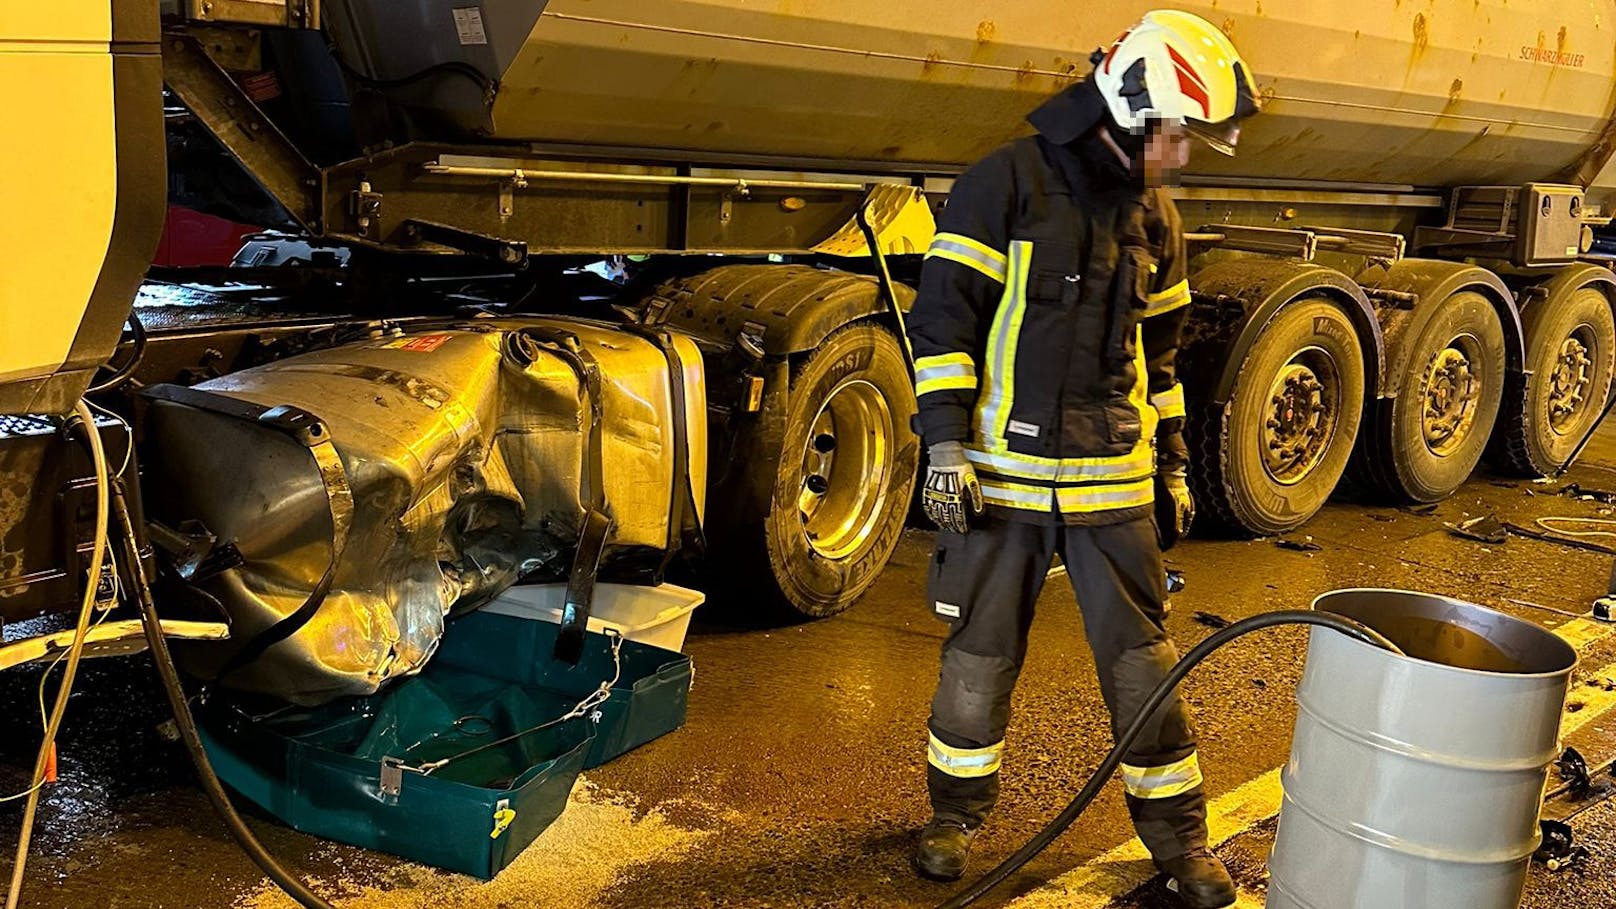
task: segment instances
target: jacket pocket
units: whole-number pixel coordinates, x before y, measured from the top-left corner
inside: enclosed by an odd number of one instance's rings
[[[1002,444],[1014,453],[1050,457],[1058,450],[1059,410],[1063,376],[1073,354],[1074,322],[1080,311],[1082,286],[1077,247],[1067,243],[1033,241],[1032,258],[1023,290],[1024,308],[1018,319],[1013,381],[1008,383],[1009,395],[1008,409],[997,428]]]
[[[1062,452],[1079,457],[1119,457],[1131,453],[1141,438],[1143,429],[1140,415],[1131,404],[1124,402],[1099,402],[1079,405],[1068,410],[1064,416]]]
[[[1136,354],[1135,332],[1140,316],[1147,307],[1150,290],[1157,265],[1153,256],[1143,247],[1127,246],[1120,250],[1117,268],[1112,285],[1107,314],[1107,332],[1106,355],[1114,367],[1132,361]]]
[[[937,533],[936,546],[928,569],[927,584],[927,596],[933,616],[945,622],[962,624],[968,617],[971,597],[964,568],[968,535],[945,532]]]

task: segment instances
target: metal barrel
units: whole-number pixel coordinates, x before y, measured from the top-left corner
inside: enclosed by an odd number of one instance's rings
[[[1312,607],[1349,617],[1378,630],[1406,653],[1400,656],[1326,629],[1312,629],[1305,671],[1297,695],[1299,710],[1290,760],[1282,775],[1284,795],[1270,868],[1269,909],[1513,909],[1519,905],[1532,853],[1539,843],[1538,815],[1550,765],[1557,755],[1559,723],[1577,653],[1572,646],[1541,627],[1459,599],[1397,590],[1350,589],[1320,595]]]

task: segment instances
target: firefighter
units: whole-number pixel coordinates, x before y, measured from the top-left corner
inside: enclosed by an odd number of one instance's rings
[[[1194,137],[1232,155],[1240,122],[1260,107],[1249,71],[1224,33],[1198,16],[1154,10],[1094,59],[1094,72],[1028,115],[1038,134],[1008,143],[967,170],[955,183],[929,251],[908,328],[916,360],[917,425],[930,454],[923,506],[941,531],[929,570],[928,594],[934,614],[950,623],[929,723],[928,780],[934,816],[921,833],[915,865],[927,877],[952,881],[963,874],[972,839],[995,803],[1012,691],[1023,662],[1034,604],[1057,552],[1068,570],[1116,734],[1178,658],[1163,629],[1166,590],[1161,553],[1187,532],[1195,509],[1186,483],[1185,402],[1173,365],[1190,298],[1181,222],[1168,193]],[[1138,835],[1186,906],[1218,907],[1236,900],[1231,878],[1208,848],[1201,774],[1189,712],[1177,693],[1157,713],[1122,765],[1128,805]]]

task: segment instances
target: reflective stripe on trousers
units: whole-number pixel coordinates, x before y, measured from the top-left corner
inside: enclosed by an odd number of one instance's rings
[[[1187,793],[1202,785],[1203,780],[1196,753],[1192,752],[1186,758],[1167,765],[1156,767],[1145,767],[1126,764],[1121,765],[1125,787],[1129,794],[1140,799],[1160,799],[1169,798]]]
[[[981,748],[959,748],[950,746],[938,739],[935,734],[928,734],[928,764],[955,778],[970,779],[984,777],[999,771],[1004,747],[1003,741]]]

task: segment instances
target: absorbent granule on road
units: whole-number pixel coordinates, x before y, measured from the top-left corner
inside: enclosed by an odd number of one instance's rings
[[[389,884],[375,884],[371,873],[363,885],[339,878],[310,880],[311,887],[343,909],[514,909],[533,905],[542,895],[542,905],[559,909],[592,909],[622,875],[638,865],[680,858],[710,833],[673,824],[660,810],[642,810],[632,797],[604,790],[581,777],[571,794],[566,810],[523,854],[492,881],[484,882],[401,861]],[[296,909],[296,904],[268,882],[236,903],[240,909]]]

